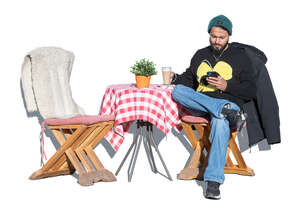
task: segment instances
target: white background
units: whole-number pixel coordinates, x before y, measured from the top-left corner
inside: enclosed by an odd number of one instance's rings
[[[146,0],[74,1],[53,0],[51,1],[17,0],[5,1],[0,2],[0,65],[2,74],[0,83],[1,97],[1,146],[0,157],[1,169],[0,173],[1,209],[14,209],[18,208],[39,209],[87,208],[101,209],[105,208],[118,209],[159,209],[174,208],[178,209],[223,208],[253,209],[257,207],[262,208],[283,208],[290,204],[298,205],[299,179],[299,151],[298,121],[299,117],[299,47],[299,8],[294,1],[228,1],[196,1]],[[107,85],[121,83],[135,83],[134,76],[128,71],[137,59],[148,58],[156,63],[159,70],[161,66],[172,66],[174,71],[180,73],[188,67],[191,57],[197,49],[208,46],[207,26],[210,19],[219,14],[227,15],[233,21],[233,35],[230,40],[253,45],[263,50],[269,58],[267,65],[279,103],[281,122],[282,144],[272,146],[272,151],[259,152],[256,147],[243,153],[248,165],[255,170],[257,176],[251,177],[227,175],[225,184],[221,186],[222,200],[216,202],[204,199],[202,187],[197,182],[176,180],[176,175],[184,166],[190,154],[178,139],[171,134],[158,145],[173,177],[172,182],[158,175],[151,173],[143,150],[141,150],[132,182],[128,184],[125,166],[118,177],[118,181],[113,183],[98,183],[91,187],[81,187],[72,176],[57,177],[34,181],[28,179],[31,173],[39,168],[39,136],[40,128],[36,118],[27,118],[21,97],[20,82],[21,67],[25,54],[37,47],[46,46],[57,46],[72,51],[75,55],[71,84],[74,99],[89,114],[97,114]],[[106,167],[114,172],[128,148],[133,135],[128,134],[124,143],[116,154],[111,157],[101,144],[95,150]],[[46,152],[49,158],[54,151],[52,144],[47,139]],[[152,77],[152,83],[161,83],[161,74]]]

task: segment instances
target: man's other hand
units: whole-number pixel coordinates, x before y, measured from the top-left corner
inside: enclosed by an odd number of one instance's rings
[[[220,76],[216,77],[209,77],[207,78],[207,82],[211,85],[216,87],[216,88],[220,90],[225,91],[227,86],[227,81]]]

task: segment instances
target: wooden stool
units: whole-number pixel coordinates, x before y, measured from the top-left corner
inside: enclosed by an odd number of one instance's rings
[[[184,168],[178,175],[178,179],[186,180],[197,179],[203,179],[203,175],[208,162],[209,153],[211,145],[210,140],[209,142],[210,128],[209,121],[202,117],[196,117],[188,115],[189,116],[184,116],[181,120],[185,133],[193,148],[194,152],[190,161],[187,168]],[[235,141],[237,134],[237,130],[231,130],[230,135],[226,157],[226,165],[225,163],[224,173],[230,173],[250,176],[254,176],[254,171],[247,166],[237,145]],[[237,164],[233,163],[229,154],[232,153],[235,160],[236,160]],[[193,126],[199,135],[199,140],[196,136],[193,130]],[[205,154],[204,149],[206,152]]]
[[[52,132],[61,146],[51,158],[46,163],[42,168],[32,174],[29,178],[32,180],[61,175],[73,174],[76,170],[79,176],[78,181],[81,185],[86,186],[91,185],[95,182],[102,181],[116,181],[115,176],[103,166],[93,149],[110,129],[114,126],[114,116],[79,116],[74,118],[64,119],[49,119],[44,122],[48,125],[48,127]]]

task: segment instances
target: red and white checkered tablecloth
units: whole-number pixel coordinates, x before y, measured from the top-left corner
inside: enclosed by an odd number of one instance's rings
[[[175,86],[150,85],[150,87],[141,89],[136,88],[135,84],[124,84],[120,85],[112,85],[108,86],[102,101],[101,109],[99,114],[115,114],[115,125],[113,130],[108,133],[105,137],[116,151],[124,141],[124,132],[128,132],[131,123],[135,120],[146,120],[154,125],[163,132],[167,134],[171,131],[172,127],[176,126],[180,124],[179,111],[184,112],[171,97],[171,92]]]

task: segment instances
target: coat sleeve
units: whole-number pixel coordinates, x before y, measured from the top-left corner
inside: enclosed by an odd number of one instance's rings
[[[265,65],[262,64],[258,67],[259,69],[258,86],[257,97],[258,111],[260,115],[262,120],[262,124],[267,140],[269,144],[274,144],[279,143],[281,142],[280,127],[279,108],[276,96],[273,87],[268,71]]]

